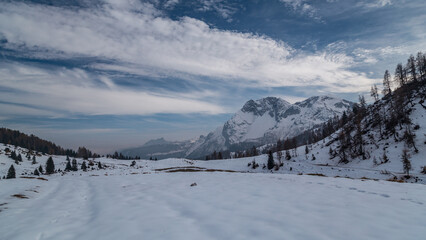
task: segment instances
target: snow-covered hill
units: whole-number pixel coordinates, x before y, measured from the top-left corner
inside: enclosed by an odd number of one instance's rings
[[[129,149],[121,151],[124,155],[145,157],[150,155],[163,159],[169,157],[185,157],[195,159],[203,158],[207,155],[217,151],[232,150],[230,151],[243,150],[255,146],[274,143],[280,138],[292,137],[297,135],[336,116],[341,116],[343,112],[352,108],[353,103],[349,101],[329,96],[314,96],[303,101],[292,104],[280,98],[272,97],[263,98],[258,100],[250,100],[228,121],[205,136],[200,136],[197,140],[176,142],[162,141],[155,140],[141,147]]]

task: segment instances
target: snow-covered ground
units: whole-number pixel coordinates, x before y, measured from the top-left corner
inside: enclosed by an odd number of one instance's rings
[[[68,175],[47,177],[48,181],[33,179],[15,179],[0,182],[0,205],[0,233],[1,239],[217,239],[424,239],[426,232],[425,224],[426,216],[426,190],[423,184],[405,184],[382,181],[365,181],[348,179],[293,175],[209,172],[188,172],[117,175],[106,175],[103,171],[94,176],[86,173],[82,176]],[[12,197],[13,194],[23,194],[29,198],[23,199]],[[198,184],[191,187],[192,182]]]
[[[36,165],[25,159],[20,165],[15,165],[18,179],[0,180],[0,239],[212,239],[424,239],[426,232],[426,185],[419,184],[314,176],[305,174],[322,172],[330,177],[337,173],[341,176],[362,177],[372,177],[375,170],[354,168],[349,166],[334,167],[318,165],[310,160],[286,161],[280,171],[271,173],[261,168],[253,170],[246,165],[254,158],[249,158],[215,161],[197,161],[182,159],[171,159],[159,161],[138,160],[133,168],[129,166],[131,162],[102,158],[98,160],[108,167],[99,171],[95,165],[93,170],[85,172],[81,171],[40,176],[45,179],[20,177],[35,177],[31,173],[40,163],[44,165],[48,156],[38,156]],[[0,146],[0,175],[5,175],[13,161],[4,154],[4,146]],[[66,161],[64,156],[53,156],[56,168],[64,169]],[[266,163],[266,155],[255,157],[260,164]],[[390,177],[377,172],[377,178],[385,179]],[[16,148],[17,152],[25,153],[26,149]],[[299,172],[305,175],[290,174]]]

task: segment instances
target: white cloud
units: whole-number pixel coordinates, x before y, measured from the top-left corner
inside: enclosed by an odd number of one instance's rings
[[[11,102],[15,104],[20,104],[38,106],[49,110],[34,110],[27,106],[7,105],[1,105],[2,112],[7,111],[6,114],[19,115],[25,114],[40,115],[57,116],[57,112],[71,113],[93,115],[110,114],[117,115],[124,114],[147,115],[159,113],[176,113],[180,114],[195,113],[216,114],[225,112],[224,108],[208,102],[208,99],[200,100],[202,93],[196,93],[178,94],[169,92],[165,92],[161,94],[124,89],[116,85],[105,76],[101,77],[101,81],[105,84],[100,86],[94,82],[91,78],[85,71],[77,69],[60,69],[49,71],[27,65],[12,63],[4,63],[0,65],[0,72],[1,86],[16,90],[17,91],[3,92],[0,96],[0,101]]]
[[[388,5],[392,5],[392,1],[390,0],[369,0],[371,1],[363,2],[359,2],[358,5],[366,8],[379,8],[384,7]]]
[[[167,0],[164,4],[163,6],[166,8],[170,8],[168,9],[172,8],[179,3],[179,0]]]
[[[205,22],[187,17],[177,20],[172,20],[164,16],[150,4],[133,1],[111,1],[97,9],[75,10],[20,3],[3,3],[0,7],[0,34],[9,41],[5,46],[15,50],[25,50],[37,52],[37,56],[71,58],[82,56],[113,60],[114,64],[98,64],[91,66],[100,69],[112,69],[140,75],[155,76],[191,76],[197,78],[204,76],[224,84],[246,87],[323,86],[327,91],[352,92],[367,91],[372,81],[363,74],[349,70],[353,60],[344,54],[334,52],[330,49],[313,54],[305,54],[296,51],[283,42],[259,35],[221,30],[208,26]],[[58,98],[63,101],[66,111],[94,114],[148,114],[162,112],[184,113],[206,111],[210,113],[224,112],[223,108],[195,99],[190,99],[174,94],[168,96],[163,94],[141,93],[120,88],[105,80],[105,88],[97,89],[87,72],[78,69],[58,71],[54,73],[28,66],[12,66],[9,70],[3,65],[1,79],[17,79],[1,81],[0,85],[24,89],[35,94],[25,99],[14,98],[16,102],[30,102],[54,108]],[[301,0],[294,3],[297,8],[305,6]]]
[[[312,18],[317,20],[321,20],[317,13],[317,9],[315,8],[305,0],[279,0],[284,3],[288,6],[290,6],[292,7],[294,11],[300,12],[300,13],[308,16]]]
[[[233,21],[232,16],[232,15],[236,13],[238,9],[230,4],[223,0],[200,0],[200,1],[202,5],[198,10],[203,11],[216,11],[221,17],[225,19],[229,22]]]

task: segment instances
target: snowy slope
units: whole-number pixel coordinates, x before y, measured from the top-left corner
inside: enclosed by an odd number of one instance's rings
[[[14,240],[27,239],[166,239],[355,239],[422,239],[426,231],[424,227],[425,217],[426,192],[423,185],[353,180],[347,179],[292,175],[206,172],[188,173],[130,174],[109,169],[107,177],[104,170],[99,176],[86,174],[81,175],[49,176],[47,181],[32,179],[16,179],[0,181],[0,235],[2,239]],[[24,194],[28,199],[14,198],[13,194]],[[198,185],[191,187],[192,182]]]

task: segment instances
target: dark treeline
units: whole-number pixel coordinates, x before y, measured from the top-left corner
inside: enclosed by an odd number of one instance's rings
[[[122,153],[115,152],[115,153],[111,155],[111,154],[106,155],[107,158],[109,158],[121,160],[138,160],[142,159],[138,156],[132,157],[123,155]]]
[[[1,143],[13,145],[29,149],[29,150],[34,151],[40,152],[44,154],[59,155],[65,155],[73,157],[77,157],[86,159],[91,158],[99,157],[99,155],[91,152],[91,151],[84,147],[79,147],[77,151],[69,149],[65,149],[49,141],[44,140],[37,137],[33,135],[29,135],[22,133],[18,131],[5,128],[0,128],[0,141]]]
[[[401,63],[397,64],[393,80],[391,74],[386,69],[383,80],[383,97],[380,101],[378,87],[374,84],[371,88],[371,96],[376,102],[371,105],[367,105],[364,96],[359,96],[359,103],[355,104],[351,110],[343,113],[341,117],[335,116],[323,124],[306,131],[301,134],[291,138],[278,139],[277,143],[263,148],[261,154],[286,150],[286,155],[290,155],[289,150],[293,149],[293,155],[297,155],[296,148],[300,146],[307,145],[323,140],[339,130],[338,136],[326,144],[328,146],[337,141],[339,142],[339,146],[335,149],[330,149],[330,158],[339,157],[341,162],[347,163],[350,158],[360,157],[365,160],[370,157],[368,151],[364,150],[365,141],[364,136],[370,128],[378,127],[380,134],[378,141],[392,136],[395,141],[405,141],[408,146],[413,148],[417,153],[417,148],[414,143],[414,136],[409,115],[411,111],[410,106],[413,106],[412,98],[414,93],[421,97],[420,103],[422,107],[426,108],[424,104],[425,98],[426,68],[426,54],[419,52],[415,58],[412,54],[408,59],[405,65]],[[235,152],[233,158],[239,158],[256,156],[260,154],[259,150],[254,145],[252,148],[242,151]],[[205,160],[218,159],[223,156],[222,152],[216,152],[207,156]],[[402,135],[398,134],[397,129],[404,130]],[[382,159],[387,159],[385,152]]]

